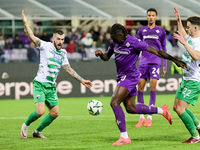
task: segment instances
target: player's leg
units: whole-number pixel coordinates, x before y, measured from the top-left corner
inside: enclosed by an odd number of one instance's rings
[[[150,97],[149,106],[155,106],[156,98],[156,91],[157,79],[153,78],[151,79],[150,80]],[[152,114],[149,114],[145,123],[145,127],[151,127],[152,121]]]
[[[190,104],[195,105],[197,101],[200,94],[200,83],[195,81],[185,81],[183,79],[176,93],[176,96],[173,108],[180,118],[185,125],[187,129],[190,133],[191,134],[191,138],[183,143],[195,143],[199,142],[199,134],[197,130],[196,129],[194,121],[195,119],[194,115],[188,110],[187,109],[188,105]]]
[[[164,116],[168,121],[172,126],[172,120],[171,115],[170,113],[167,105],[164,105],[161,107],[148,106],[144,104],[135,104],[132,100],[126,99],[128,100],[124,101],[124,105],[125,107],[127,112],[133,114],[160,114]]]
[[[121,86],[117,86],[114,93],[113,93],[110,104],[112,108],[115,115],[117,125],[120,131],[120,139],[116,142],[112,144],[115,145],[119,145],[130,144],[131,142],[130,138],[128,136],[127,129],[126,131],[125,115],[123,110],[121,106],[120,105],[121,102],[126,98],[129,93],[129,90],[128,92],[127,88]]]
[[[182,143],[194,143],[199,142],[199,136],[198,132],[195,127],[193,120],[189,114],[185,110],[188,106],[189,104],[186,102],[182,100],[175,98],[175,100],[173,108],[174,110],[178,115],[182,121],[185,125],[187,129],[190,133],[191,134],[191,138],[188,140]]]
[[[22,138],[26,139],[27,138],[28,128],[31,123],[35,121],[44,114],[45,110],[45,104],[43,102],[39,102],[35,104],[36,107],[36,111],[32,112],[29,116],[25,123],[22,124],[21,134]]]
[[[45,111],[45,103],[44,105],[45,100],[45,96],[42,90],[41,85],[38,81],[37,83],[34,79],[33,84],[33,95],[36,108],[36,111],[32,112],[29,116],[25,123],[22,124],[21,133],[22,138],[26,139],[27,138],[28,128],[31,123],[35,121],[40,117],[42,116]]]
[[[160,74],[160,65],[156,65],[157,64],[153,65],[148,65],[148,69],[150,81],[150,95],[149,106],[155,106],[156,100],[156,90],[157,80],[159,80]],[[145,126],[146,127],[151,127],[152,121],[152,114],[149,114],[146,121]]]
[[[138,85],[138,91],[137,100],[139,104],[144,104],[144,90],[146,82],[146,81],[148,78],[148,66],[140,65],[139,64],[138,68],[140,72],[140,79]],[[145,119],[144,114],[140,114],[140,119],[136,126],[136,127],[140,127],[145,123]]]
[[[138,85],[138,92],[137,99],[139,104],[144,104],[144,88],[146,83],[146,79],[140,78]],[[145,119],[144,114],[140,114],[140,119],[136,126],[136,127],[140,127],[145,123]]]
[[[48,114],[43,118],[41,122],[37,128],[33,133],[33,137],[44,138],[46,138],[41,132],[48,126],[52,123],[55,118],[57,118],[59,111],[58,102],[58,98],[56,92],[57,94],[56,90],[56,86],[54,85],[50,85],[53,86],[46,89],[45,90],[46,95],[45,99],[46,99],[45,103],[49,110],[49,114]]]
[[[52,107],[48,107],[49,111],[49,114],[46,115],[41,122],[37,129],[33,132],[33,136],[35,137],[42,138],[47,138],[41,133],[43,129],[50,125],[53,121],[53,120],[57,118],[59,114],[59,108],[57,104],[56,106]]]
[[[192,119],[195,125],[196,126],[199,133],[200,135],[200,122],[194,115],[191,111],[186,108],[186,110],[185,110],[188,114],[188,116],[189,114]]]

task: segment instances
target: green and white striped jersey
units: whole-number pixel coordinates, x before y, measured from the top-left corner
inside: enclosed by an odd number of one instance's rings
[[[66,65],[69,64],[68,58],[67,57],[67,53],[65,49],[56,50],[56,49],[53,44],[54,43],[48,42],[46,42],[41,40],[41,44],[39,50],[40,48],[40,62],[38,71],[36,76],[35,79],[40,82],[46,82],[50,83],[55,84],[56,79],[60,70],[62,65]]]
[[[200,82],[200,59],[196,61],[193,59],[192,58],[189,54],[185,48],[184,47],[182,57],[182,61],[184,61],[186,63],[188,68],[182,69],[183,71],[183,79],[186,80],[192,80]],[[194,38],[190,37],[192,36],[186,35],[185,38],[187,42],[192,49],[200,51],[200,37]]]

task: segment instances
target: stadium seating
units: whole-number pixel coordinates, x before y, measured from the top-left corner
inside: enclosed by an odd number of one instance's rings
[[[14,48],[16,49],[12,49],[11,57],[11,61],[24,61],[28,60],[27,55],[27,49],[18,49]]]
[[[13,52],[9,49],[4,49],[3,52],[4,50],[4,55],[6,59],[11,60],[11,53]]]
[[[75,52],[73,53],[67,53],[67,55],[68,59],[75,60],[81,60],[81,58],[82,58],[80,53]]]

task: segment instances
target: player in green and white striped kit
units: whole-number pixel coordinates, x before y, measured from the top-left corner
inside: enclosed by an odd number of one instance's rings
[[[178,27],[178,32],[174,33],[173,37],[179,41],[184,47],[182,58],[183,61],[187,64],[187,68],[183,69],[183,78],[178,89],[176,93],[175,100],[173,108],[187,128],[191,135],[192,136],[188,140],[183,142],[184,143],[199,143],[200,141],[199,132],[200,134],[200,121],[195,117],[193,113],[189,111],[187,107],[191,104],[194,106],[196,103],[200,95],[200,17],[189,17],[187,20],[187,24],[186,31],[184,30],[180,17],[179,13],[177,8],[175,6],[174,11],[176,16]]]
[[[33,33],[28,24],[27,21],[26,17],[23,10],[22,11],[22,17],[26,31],[27,32],[30,39],[40,50],[40,60],[39,69],[37,75],[33,81],[33,95],[36,108],[36,109],[37,110],[30,114],[28,118],[25,123],[22,124],[21,133],[22,138],[26,139],[27,138],[28,128],[31,123],[35,121],[44,114],[45,110],[45,105],[47,106],[49,110],[49,114],[45,116],[38,127],[33,133],[33,137],[43,138],[47,138],[41,133],[44,128],[51,124],[53,120],[57,117],[59,113],[58,100],[55,83],[57,77],[59,72],[62,66],[68,74],[69,74],[84,85],[89,88],[93,85],[92,84],[89,80],[85,80],[81,77],[71,68],[67,58],[67,53],[63,48],[62,50],[62,46],[64,42],[64,38],[65,36],[63,31],[58,29],[54,32],[52,40],[52,43],[43,41],[33,35]]]

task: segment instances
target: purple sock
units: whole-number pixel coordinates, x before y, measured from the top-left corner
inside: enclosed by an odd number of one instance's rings
[[[119,105],[113,108],[113,110],[115,115],[116,121],[117,124],[120,131],[121,132],[126,132],[126,129],[125,116],[124,112],[121,106]]]
[[[136,108],[134,113],[132,114],[157,114],[157,107],[152,106],[148,106],[144,104],[136,104]]]
[[[138,93],[137,97],[138,103],[144,104],[144,91],[138,91]]]
[[[150,91],[150,97],[149,106],[155,106],[156,98],[156,91]],[[148,114],[151,115],[152,117],[152,114]]]

